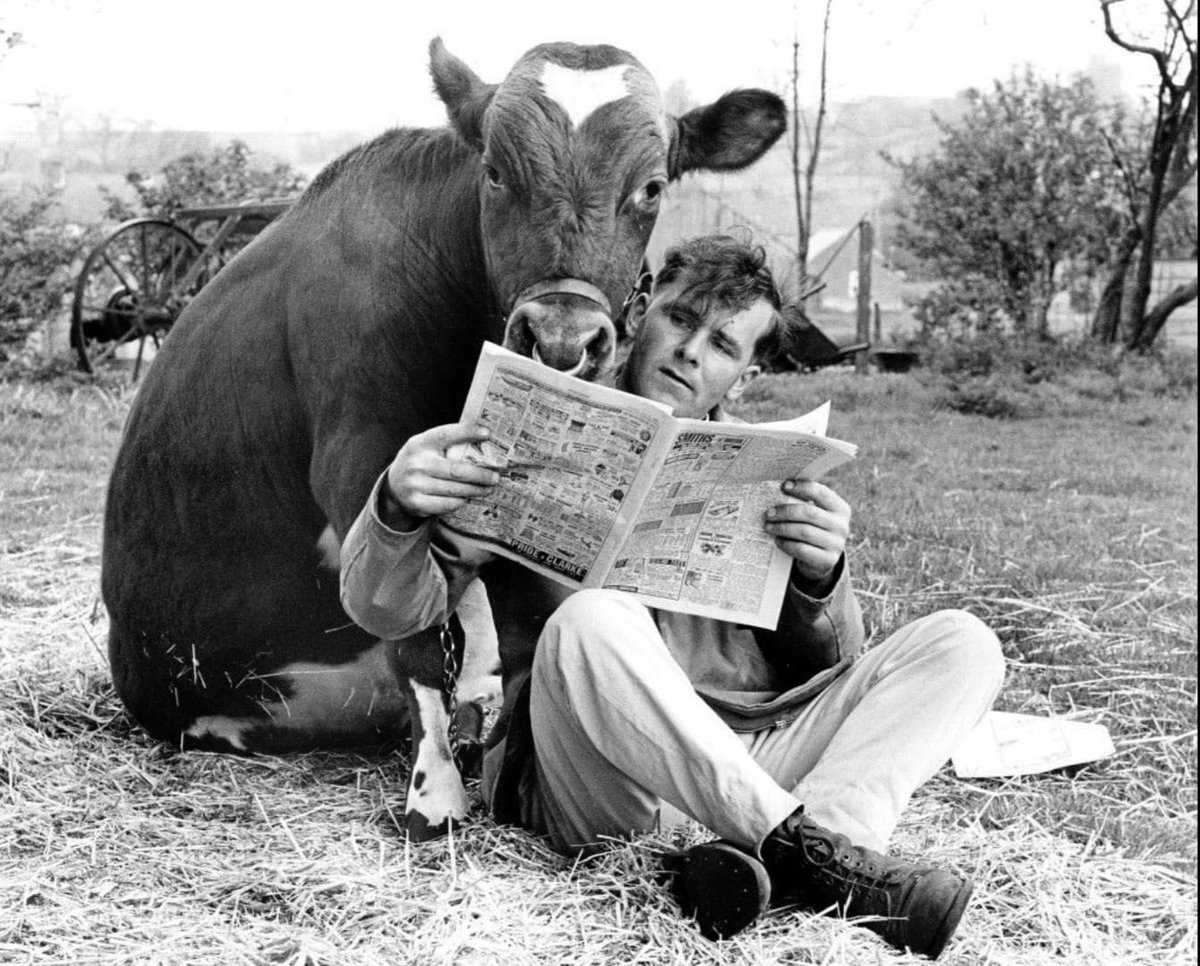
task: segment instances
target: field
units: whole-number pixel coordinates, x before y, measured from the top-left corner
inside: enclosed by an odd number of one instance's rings
[[[892,951],[867,931],[832,919],[779,910],[728,943],[708,943],[684,920],[657,879],[658,851],[706,838],[698,827],[623,844],[589,861],[568,862],[530,836],[477,815],[451,840],[410,848],[398,830],[406,770],[401,756],[317,755],[246,759],[172,752],[149,743],[127,719],[107,684],[104,613],[97,596],[100,521],[106,477],[129,400],[123,391],[64,379],[41,385],[0,386],[0,963],[358,964],[897,963],[920,961]],[[1159,966],[1197,962],[1196,818],[1196,400],[1124,392],[1082,414],[996,421],[938,409],[931,391],[909,376],[854,377],[845,371],[766,377],[754,386],[743,412],[755,420],[793,414],[833,398],[833,434],[860,444],[860,458],[831,479],[856,509],[852,555],[869,626],[876,634],[937,607],[962,606],[979,614],[999,632],[1010,667],[999,708],[1105,724],[1113,736],[1117,754],[1101,762],[1031,778],[963,781],[946,769],[918,795],[893,843],[894,851],[958,867],[976,878],[976,898],[942,963]]]

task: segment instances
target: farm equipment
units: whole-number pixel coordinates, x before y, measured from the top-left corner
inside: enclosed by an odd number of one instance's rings
[[[882,372],[906,372],[916,364],[918,357],[916,352],[897,348],[875,348],[869,340],[839,345],[802,313],[796,321],[794,339],[791,351],[786,353],[786,358],[791,368],[800,371],[810,371],[846,362],[854,362],[859,354],[865,352],[870,363]]]
[[[70,342],[83,372],[128,373],[129,381],[136,381],[190,299],[250,240],[291,206],[294,198],[182,209],[171,219],[144,217],[123,222],[90,252],[76,281],[71,320]]]

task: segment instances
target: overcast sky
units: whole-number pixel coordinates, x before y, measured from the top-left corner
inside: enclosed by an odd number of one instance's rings
[[[395,124],[439,124],[445,117],[427,78],[427,45],[436,34],[487,81],[498,81],[522,52],[545,39],[616,43],[638,56],[664,86],[681,79],[696,100],[709,101],[730,87],[756,85],[785,92],[791,59],[792,23],[799,19],[809,90],[814,91],[823,0],[720,0],[716,2],[513,0],[389,0],[0,0],[0,27],[21,32],[26,42],[0,59],[0,132],[34,126],[27,102],[60,100],[64,113],[84,124],[104,114],[116,125],[225,131],[282,130],[380,130]],[[1023,61],[1058,76],[1108,63],[1114,80],[1131,93],[1148,81],[1146,58],[1120,52],[1104,37],[1097,0],[834,0],[829,73],[833,100],[846,100],[871,95],[949,96],[970,85],[986,85]],[[1126,0],[1123,10],[1156,9],[1155,0]]]

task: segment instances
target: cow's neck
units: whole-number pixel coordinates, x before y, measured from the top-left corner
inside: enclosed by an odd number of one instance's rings
[[[444,369],[428,405],[437,418],[456,418],[484,338],[499,338],[502,331],[501,311],[487,276],[481,235],[478,190],[479,157],[447,131],[428,133],[403,160],[400,182],[405,189],[385,215],[388,236],[397,240],[389,249],[389,274],[394,278],[410,280],[419,272],[423,284],[396,286],[387,292],[387,310],[394,322],[386,327],[385,350],[402,370],[411,358],[443,360]],[[413,291],[420,291],[420,301],[414,300]]]

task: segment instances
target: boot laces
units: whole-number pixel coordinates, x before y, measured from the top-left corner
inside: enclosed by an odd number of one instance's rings
[[[844,837],[836,834],[826,834],[805,828],[798,837],[803,859],[814,869],[840,884],[850,894],[856,894],[871,907],[881,902],[885,913],[892,907],[892,892],[902,877],[898,868],[889,868],[889,863],[867,849],[850,844]]]

